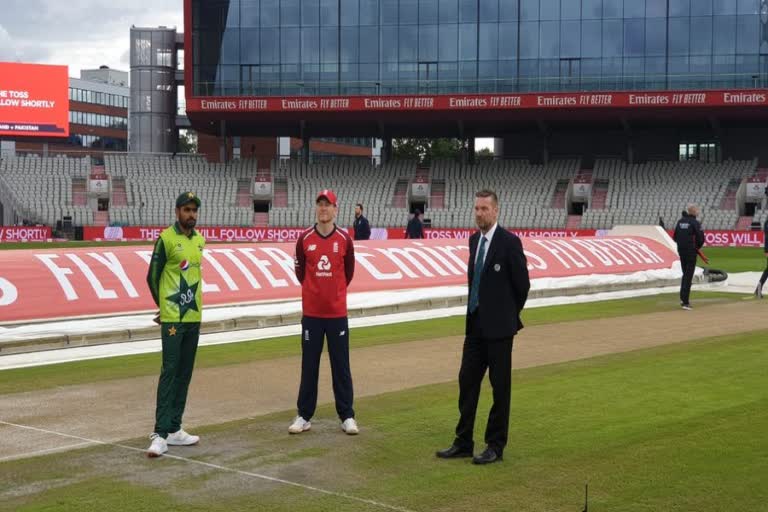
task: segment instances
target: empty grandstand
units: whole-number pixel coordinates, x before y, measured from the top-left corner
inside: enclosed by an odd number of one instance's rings
[[[739,184],[754,172],[756,161],[731,161],[715,164],[691,161],[687,162],[654,162],[632,165],[616,160],[598,160],[595,165],[593,176],[594,181],[608,186],[605,206],[587,209],[582,220],[582,228],[608,228],[616,224],[656,224],[660,222],[672,227],[680,215],[683,207],[690,202],[697,202],[701,207],[701,217],[707,229],[734,229],[739,218],[735,206],[727,210],[720,209],[722,200],[731,182],[736,179]]]
[[[17,224],[42,224],[53,226],[66,217],[71,218],[72,224],[81,226],[93,224],[93,211],[86,203],[79,200],[85,198],[73,198],[73,187],[83,191],[91,169],[91,161],[89,157],[81,158],[68,158],[63,156],[44,158],[33,154],[22,157],[0,158],[0,200],[3,204],[6,218],[11,219]]]
[[[163,225],[173,218],[174,212],[173,202],[180,192],[187,190],[197,191],[205,200],[205,207],[200,210],[199,225],[243,226],[252,224],[253,210],[250,204],[244,207],[239,205],[237,196],[239,180],[243,178],[252,180],[257,171],[251,160],[244,160],[226,164],[209,164],[200,155],[180,155],[171,157],[167,155],[106,154],[105,159],[105,170],[111,178],[125,183],[126,201],[125,206],[114,206],[110,208],[110,220],[113,224],[128,225]]]
[[[103,170],[111,185],[97,192],[87,185],[92,173],[91,159],[29,155],[1,159],[0,166],[0,199],[16,221],[54,226],[68,216],[75,227],[95,224],[102,208],[110,225],[161,226],[173,219],[173,200],[182,190],[196,190],[205,199],[199,222],[200,226],[253,226],[257,221],[273,227],[302,227],[314,222],[314,195],[323,188],[333,188],[340,199],[338,221],[342,226],[352,223],[354,204],[361,202],[373,227],[403,227],[414,204],[424,209],[434,228],[468,228],[473,226],[472,204],[475,191],[483,187],[497,190],[501,201],[500,224],[513,228],[566,228],[605,229],[617,224],[674,224],[686,202],[700,203],[705,229],[734,229],[746,217],[743,229],[766,219],[758,204],[753,214],[745,215],[744,189],[748,178],[756,174],[756,161],[696,162],[653,162],[631,165],[619,160],[597,160],[591,172],[582,170],[579,159],[554,160],[545,165],[535,165],[523,160],[482,161],[470,166],[451,161],[437,161],[429,168],[418,169],[414,161],[393,161],[381,167],[350,159],[311,164],[290,160],[274,161],[271,170],[258,170],[254,159],[213,165],[197,155],[162,155],[106,154]],[[258,215],[254,213],[253,183],[257,175],[272,182],[271,192]],[[415,180],[438,186],[440,199],[435,208],[430,204],[434,195],[415,201],[410,188]],[[585,199],[582,217],[573,197],[574,183],[591,181],[591,195]]]

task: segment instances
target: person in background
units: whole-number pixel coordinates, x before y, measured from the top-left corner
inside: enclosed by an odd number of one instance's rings
[[[424,239],[423,224],[420,218],[421,212],[418,208],[414,212],[413,218],[409,220],[407,225],[405,234],[407,239]]]
[[[360,202],[355,207],[355,218],[353,226],[354,230],[354,240],[369,240],[371,235],[370,225],[367,219],[363,214],[363,206]]]
[[[690,293],[692,281],[696,266],[697,255],[704,243],[704,234],[700,224],[696,218],[699,214],[699,210],[697,206],[693,204],[689,204],[686,209],[682,212],[682,216],[675,226],[673,238],[677,245],[677,249],[681,264],[683,274],[681,282],[680,295],[681,307],[685,310],[691,310],[690,299]]]
[[[763,298],[763,294],[762,290],[765,283],[768,278],[768,219],[767,217],[763,227],[764,235],[764,253],[766,257],[766,267],[762,274],[760,279],[757,285],[754,293],[755,297],[762,299]]]

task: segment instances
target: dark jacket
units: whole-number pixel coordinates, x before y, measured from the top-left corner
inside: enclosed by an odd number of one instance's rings
[[[520,239],[500,226],[497,226],[483,265],[483,275],[480,282],[478,314],[479,326],[484,338],[493,339],[510,338],[524,327],[519,315],[525,305],[530,287],[530,283],[527,262]],[[470,252],[468,264],[468,284],[470,288],[474,275],[475,260],[480,236],[479,230],[469,238]],[[466,334],[470,334],[469,315],[467,315]]]
[[[423,229],[423,224],[419,217],[414,216],[408,223],[406,229],[406,238],[411,239],[420,239],[424,238]]]
[[[356,217],[353,225],[354,231],[354,240],[369,240],[371,235],[371,231],[369,223],[366,217],[360,214],[360,217]]]
[[[677,245],[678,254],[682,256],[692,256],[704,245],[704,234],[698,220],[693,216],[691,216],[684,212],[683,216],[678,221],[675,227],[673,238]]]
[[[768,220],[767,218],[765,223],[763,227],[764,235],[764,252],[768,253]]]

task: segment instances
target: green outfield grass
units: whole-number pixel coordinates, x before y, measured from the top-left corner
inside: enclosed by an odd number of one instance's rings
[[[698,263],[701,266],[724,270],[729,273],[763,271],[766,266],[766,257],[763,248],[730,248],[715,247],[709,248],[705,247],[703,250],[711,262],[706,266],[700,259]]]
[[[768,365],[767,331],[721,337],[513,372],[512,419],[509,444],[502,463],[484,467],[472,466],[467,459],[447,461],[434,458],[434,450],[449,446],[456,417],[457,384],[445,384],[421,387],[359,400],[356,405],[362,433],[353,439],[340,433],[331,405],[320,408],[312,432],[293,437],[285,433],[288,412],[202,428],[205,443],[189,452],[197,460],[281,478],[417,511],[463,511],[578,512],[583,508],[585,481],[590,483],[590,512],[708,512],[765,510],[767,500],[764,440],[768,422],[768,389],[765,385],[765,369]],[[29,511],[147,511],[151,510],[226,511],[385,511],[377,507],[167,458],[150,462],[139,453],[110,447],[98,447],[0,464],[0,510]],[[480,441],[490,400],[486,381],[478,414],[476,437]],[[145,449],[145,439],[128,441],[130,445]]]
[[[62,386],[157,374],[160,362],[158,353],[153,353],[0,371],[0,394],[6,394]],[[523,322],[527,326],[622,316],[672,310],[678,307],[679,299],[675,293],[655,296],[528,309],[523,311]],[[353,329],[351,336],[352,348],[423,340],[463,334],[464,316]],[[250,362],[260,360],[299,355],[301,351],[296,336],[277,338],[203,347],[198,351],[196,367],[212,367]],[[696,292],[697,306],[704,307],[742,300],[742,295],[717,292]]]

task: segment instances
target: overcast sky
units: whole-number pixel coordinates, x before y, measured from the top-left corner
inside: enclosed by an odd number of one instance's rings
[[[129,31],[131,26],[175,26],[179,31],[183,31],[183,0],[0,0],[0,61],[12,61],[68,65],[70,77],[79,77],[80,69],[90,69],[105,65],[117,69],[129,71]]]

